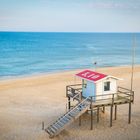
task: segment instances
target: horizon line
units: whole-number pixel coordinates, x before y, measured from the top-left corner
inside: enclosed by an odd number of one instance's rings
[[[111,31],[107,32],[100,32],[102,31],[97,32],[89,31],[91,32],[85,31],[10,31],[4,30],[6,31],[0,31],[1,32],[16,32],[23,33],[21,32],[25,33],[23,32],[28,33],[26,32],[31,33],[140,33],[140,32],[116,32],[118,31],[114,32],[109,32]]]

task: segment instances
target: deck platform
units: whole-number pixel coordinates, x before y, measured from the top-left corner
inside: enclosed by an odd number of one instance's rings
[[[128,89],[122,87],[118,87],[118,89],[117,93],[108,94],[104,95],[90,96],[88,100],[90,102],[92,101],[92,106],[95,107],[105,106],[109,106],[113,104],[114,105],[124,104],[132,102],[134,102],[134,91],[132,91]],[[77,100],[79,102],[85,99],[86,98],[82,96],[82,89],[81,84],[76,84],[78,85],[71,85],[66,87],[66,96],[68,97],[68,101],[71,97],[73,100]],[[91,97],[94,98],[96,99],[94,100],[91,100]],[[106,96],[110,95],[110,98],[106,97]]]

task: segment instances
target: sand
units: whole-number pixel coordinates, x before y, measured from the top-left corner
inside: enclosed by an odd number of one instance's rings
[[[54,121],[66,111],[67,98],[64,96],[66,95],[65,90],[66,85],[80,83],[79,79],[75,78],[73,75],[81,70],[75,71],[69,71],[60,73],[21,78],[14,79],[10,80],[0,81],[0,140],[45,140],[49,139],[48,134],[42,130],[42,121],[44,121],[46,127]],[[131,124],[128,124],[128,105],[120,105],[118,108],[118,113],[117,120],[113,120],[113,125],[110,129],[109,124],[109,109],[108,107],[105,114],[100,113],[100,121],[97,125],[96,118],[94,116],[93,125],[93,130],[90,130],[90,119],[89,114],[84,114],[82,117],[82,124],[80,127],[78,124],[78,120],[71,124],[63,131],[58,136],[53,139],[56,140],[119,140],[140,140],[140,66],[136,66],[134,70],[134,81],[135,101],[132,107],[132,120]],[[112,75],[123,79],[118,84],[126,88],[130,88],[130,76],[131,68],[127,66],[125,67],[121,67],[101,68],[96,70],[103,73]]]

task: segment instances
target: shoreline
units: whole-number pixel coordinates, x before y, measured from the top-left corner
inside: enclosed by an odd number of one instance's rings
[[[67,82],[71,81],[70,85],[71,84],[72,84],[79,81],[79,79],[74,75],[77,73],[83,70],[84,69],[78,69],[76,70],[72,70],[60,72],[47,74],[33,75],[14,78],[6,80],[0,80],[0,90],[6,90],[12,88],[12,89],[20,87],[36,86],[41,85],[49,84],[57,81],[57,79],[61,79],[59,80],[58,81],[58,82],[62,83],[67,81]],[[125,74],[125,71],[127,71],[127,79],[128,77],[130,82],[131,76],[131,66],[117,66],[115,67],[107,67],[97,68],[96,71],[109,75],[111,75],[117,77],[121,79],[126,79],[124,78],[126,77],[122,78],[123,77],[121,76]],[[134,69],[134,72],[139,72],[140,70],[140,65],[136,65]],[[94,68],[89,68],[92,70],[94,70]],[[69,77],[68,78],[68,79],[65,78]],[[124,82],[119,82],[122,83]],[[134,75],[135,77],[135,74]]]
[[[89,67],[87,68],[71,69],[69,70],[59,70],[50,72],[36,73],[37,74],[33,73],[35,74],[19,75],[10,77],[9,75],[9,78],[0,78],[0,83],[3,82],[13,81],[22,79],[35,78],[39,78],[45,76],[45,77],[48,76],[56,74],[60,74],[70,72],[75,72],[86,69],[90,69],[94,70],[95,69],[94,67],[92,68]],[[113,68],[126,68],[130,67],[131,69],[131,65],[121,65],[117,66],[110,66],[96,67],[96,71],[103,69],[110,68],[108,69]],[[134,66],[134,68],[136,67],[140,67],[140,64],[138,64]]]

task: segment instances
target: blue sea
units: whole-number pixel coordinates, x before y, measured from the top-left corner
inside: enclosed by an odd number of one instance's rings
[[[131,65],[131,60],[133,40],[133,33],[52,33],[30,32],[0,32],[0,79],[6,79],[14,77],[21,76],[39,74],[57,72],[61,71],[77,69],[82,68],[89,68],[94,67],[94,62],[97,62],[97,67],[119,66],[124,65]],[[135,63],[140,65],[140,33],[135,33],[136,39],[136,54]]]

